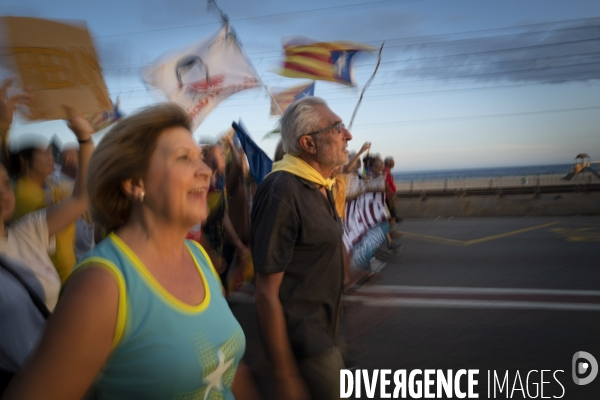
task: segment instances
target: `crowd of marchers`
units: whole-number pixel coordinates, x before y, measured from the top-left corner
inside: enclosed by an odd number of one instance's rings
[[[33,96],[23,89],[8,97],[9,80],[0,87],[0,318],[0,395],[1,399],[258,399],[265,394],[256,384],[253,368],[244,362],[245,334],[226,301],[230,292],[243,291],[254,295],[259,332],[271,366],[269,392],[278,399],[340,399],[339,370],[347,368],[338,341],[343,292],[360,287],[385,265],[385,256],[401,250],[394,224],[398,224],[393,158],[372,154],[369,141],[356,152],[348,152],[352,136],[341,119],[321,98],[307,97],[292,104],[281,118],[281,138],[271,171],[260,183],[252,176],[246,156],[231,133],[218,140],[197,142],[192,134],[189,115],[175,103],[155,104],[118,121],[96,145],[91,124],[72,106],[64,105],[68,124],[77,141],[61,145],[56,165],[51,144],[42,135],[26,134],[8,138],[15,108]],[[380,193],[386,217],[356,243],[344,242],[345,224],[352,200],[365,193]]]

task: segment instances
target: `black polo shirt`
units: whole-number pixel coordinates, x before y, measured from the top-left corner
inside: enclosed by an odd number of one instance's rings
[[[319,354],[335,345],[343,285],[343,249],[342,238],[343,230],[341,220],[336,211],[331,191],[327,191],[327,198],[319,191],[319,186],[287,172],[280,171],[268,175],[257,189],[251,214],[251,246],[255,271],[264,274],[284,272],[279,295],[285,314],[287,329],[292,348],[297,359]]]

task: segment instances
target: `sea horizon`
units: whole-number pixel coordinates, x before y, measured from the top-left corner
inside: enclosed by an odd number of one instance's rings
[[[535,165],[473,168],[459,168],[418,171],[393,171],[392,174],[397,182],[405,182],[413,180],[433,180],[456,179],[481,178],[490,178],[527,176],[567,174],[569,170],[575,163],[569,163],[567,164],[553,164]]]

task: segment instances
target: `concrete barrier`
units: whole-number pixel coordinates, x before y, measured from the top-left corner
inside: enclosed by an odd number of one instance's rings
[[[460,217],[485,217],[496,216],[500,217],[513,216],[561,216],[584,215],[600,215],[600,191],[589,191],[586,192],[493,195],[426,196],[414,197],[398,197],[396,204],[396,211],[400,217],[413,218]]]

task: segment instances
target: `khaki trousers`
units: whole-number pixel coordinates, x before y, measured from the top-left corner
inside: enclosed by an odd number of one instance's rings
[[[299,365],[300,371],[314,400],[327,400],[340,399],[340,370],[345,368],[344,361],[338,348],[334,346],[321,354],[303,359],[299,361]]]

